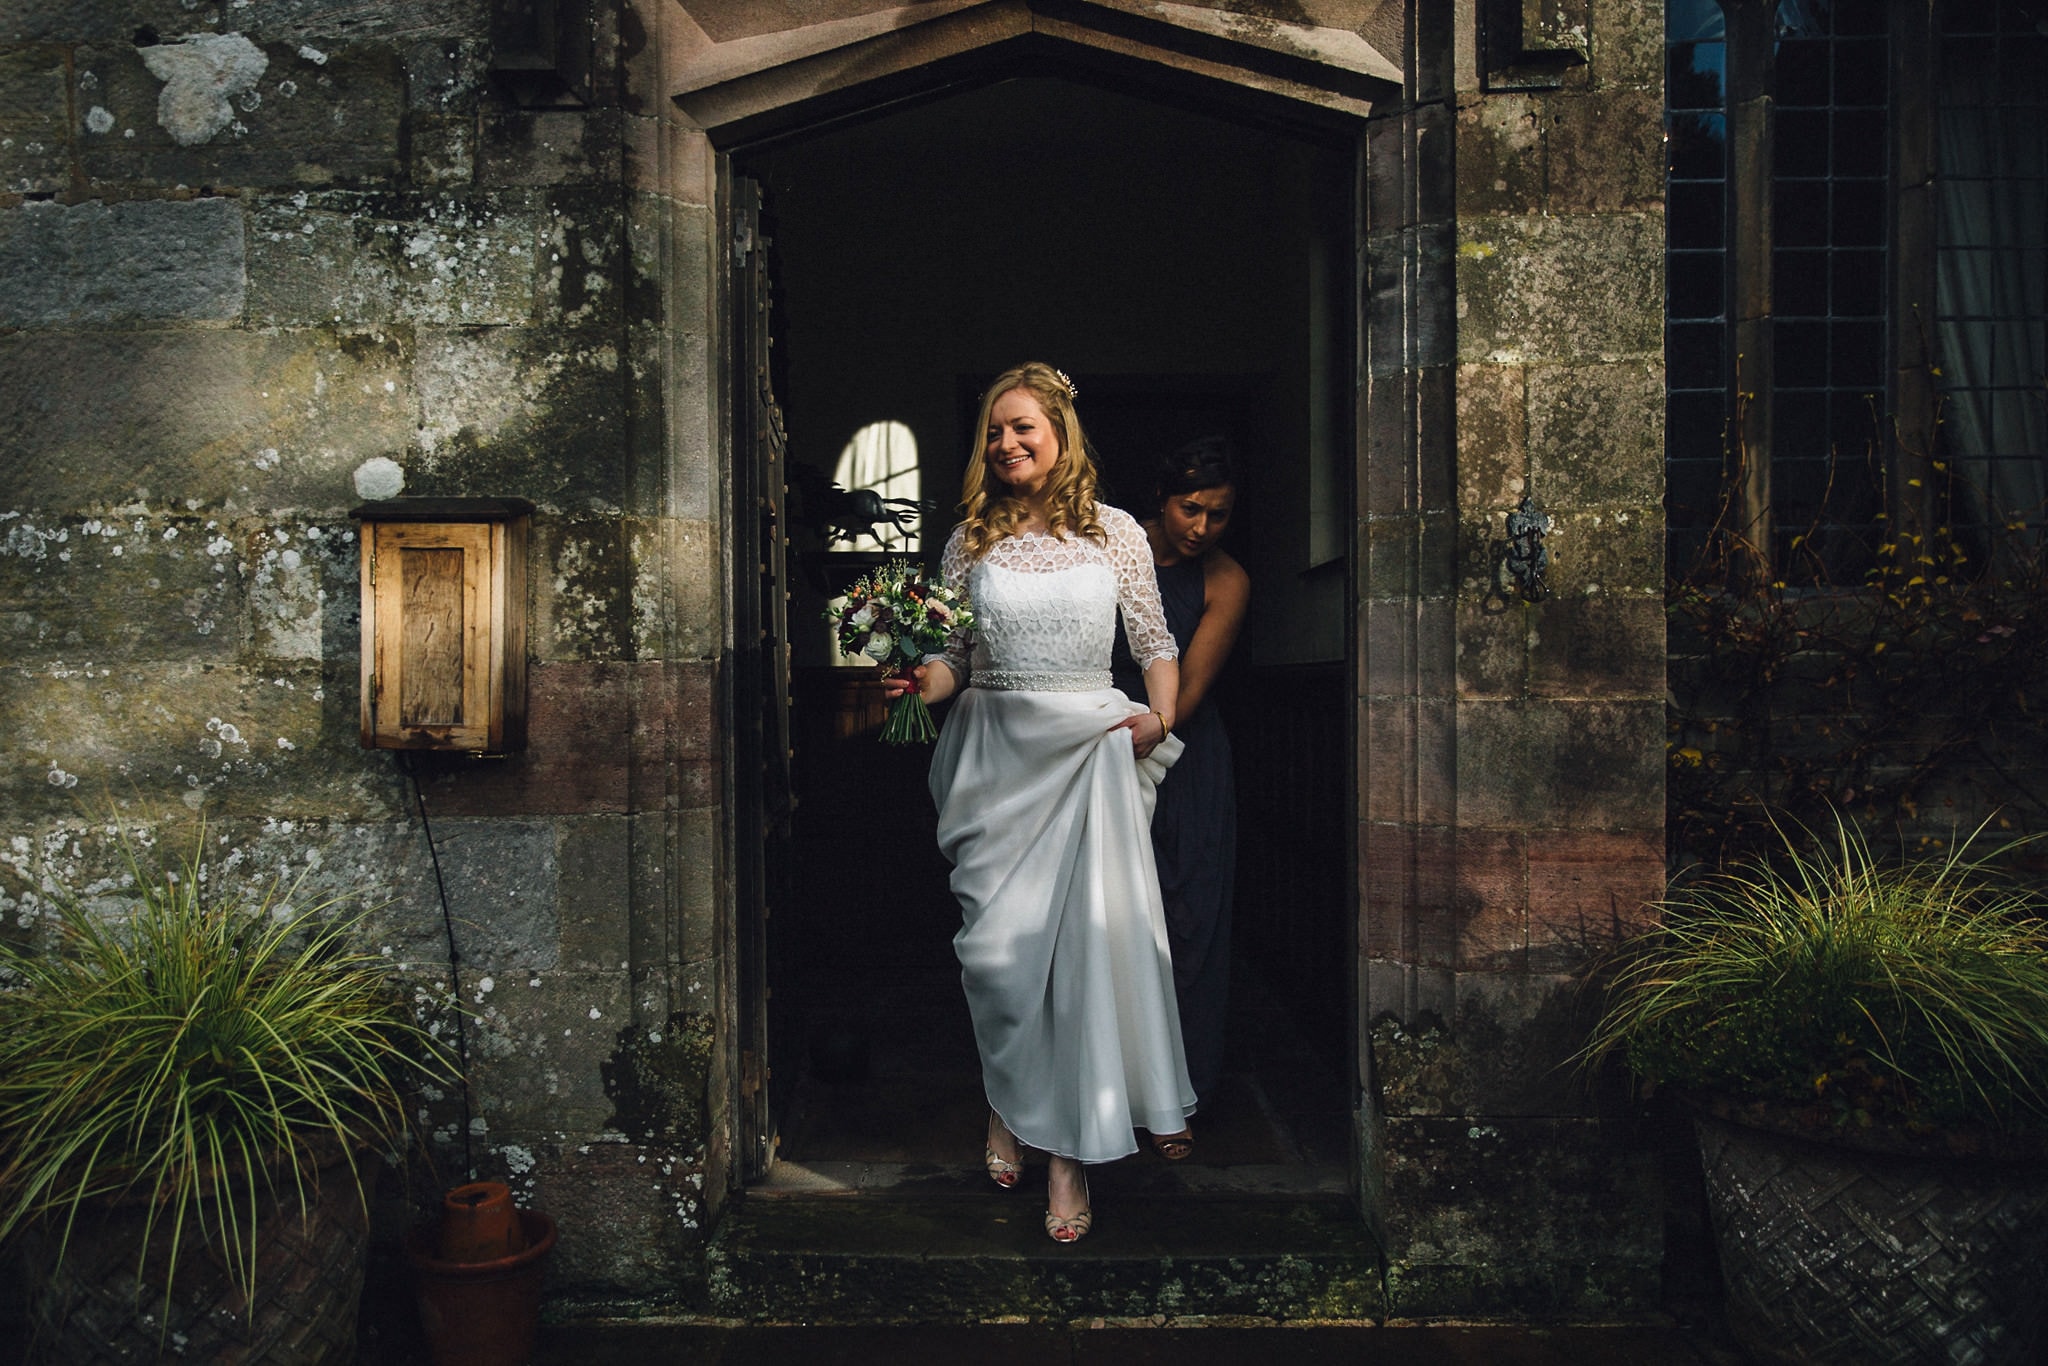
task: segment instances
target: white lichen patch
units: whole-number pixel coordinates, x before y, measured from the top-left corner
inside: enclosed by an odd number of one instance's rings
[[[357,495],[367,500],[379,500],[395,498],[403,491],[405,480],[403,468],[395,461],[387,457],[377,456],[365,461],[354,471],[353,482]]]
[[[180,146],[202,145],[235,122],[230,100],[253,87],[268,67],[268,58],[254,43],[239,33],[209,34],[201,33],[140,49],[146,69],[166,84],[159,97],[158,120]]]

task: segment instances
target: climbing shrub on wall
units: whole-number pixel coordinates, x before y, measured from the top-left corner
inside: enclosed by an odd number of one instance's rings
[[[1871,828],[1900,828],[1932,842],[1988,817],[1996,830],[2048,830],[2048,569],[2037,519],[2009,514],[1983,526],[1879,527],[1861,582],[1790,587],[1783,580],[1744,580],[1732,562],[1733,536],[1667,581],[1669,644],[1667,839],[1674,874],[1699,863],[1714,867],[1769,851],[1776,839],[1768,811],[1817,829],[1837,809]]]

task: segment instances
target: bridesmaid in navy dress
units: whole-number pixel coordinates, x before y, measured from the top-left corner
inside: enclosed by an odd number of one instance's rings
[[[1249,599],[1249,577],[1236,560],[1218,547],[1235,507],[1239,477],[1235,452],[1229,439],[1215,435],[1182,446],[1160,466],[1152,515],[1143,523],[1153,554],[1167,624],[1180,650],[1180,692],[1174,732],[1186,744],[1183,755],[1161,784],[1152,827],[1189,1075],[1200,1101],[1210,1100],[1222,1070],[1229,979],[1232,897],[1235,870],[1236,814],[1231,749],[1219,715],[1208,699],[1240,631]],[[1179,1161],[1192,1150],[1186,1136],[1154,1136],[1154,1146],[1166,1159]],[[1118,651],[1121,687],[1142,686],[1125,652]]]

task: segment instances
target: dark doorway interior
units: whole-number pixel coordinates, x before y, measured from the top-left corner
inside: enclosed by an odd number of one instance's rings
[[[1345,584],[1351,463],[1349,314],[1354,170],[1350,151],[1045,76],[1005,82],[734,157],[736,169],[762,182],[778,266],[778,374],[793,462],[850,484],[888,466],[889,494],[927,502],[922,541],[834,542],[800,522],[793,534],[794,889],[768,927],[780,1037],[770,1039],[783,1179],[876,1183],[924,1166],[972,1164],[984,1115],[972,1037],[949,940],[958,925],[924,783],[929,751],[879,746],[880,699],[859,672],[835,666],[821,614],[831,593],[890,550],[935,563],[950,525],[980,384],[1017,359],[1044,358],[1073,374],[1110,500],[1144,516],[1153,462],[1185,440],[1220,428],[1238,440],[1249,468],[1229,546],[1254,578],[1254,611],[1218,699],[1237,752],[1241,821],[1229,1079],[1198,1123],[1197,1181],[1231,1170],[1279,1190],[1341,1188],[1350,1170],[1352,875]]]

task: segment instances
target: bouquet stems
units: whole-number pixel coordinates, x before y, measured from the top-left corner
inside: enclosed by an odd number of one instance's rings
[[[935,739],[937,730],[929,708],[921,694],[919,682],[910,668],[897,671],[894,676],[907,682],[911,689],[891,704],[887,719],[879,737],[881,742],[889,744],[908,744],[927,743]]]

